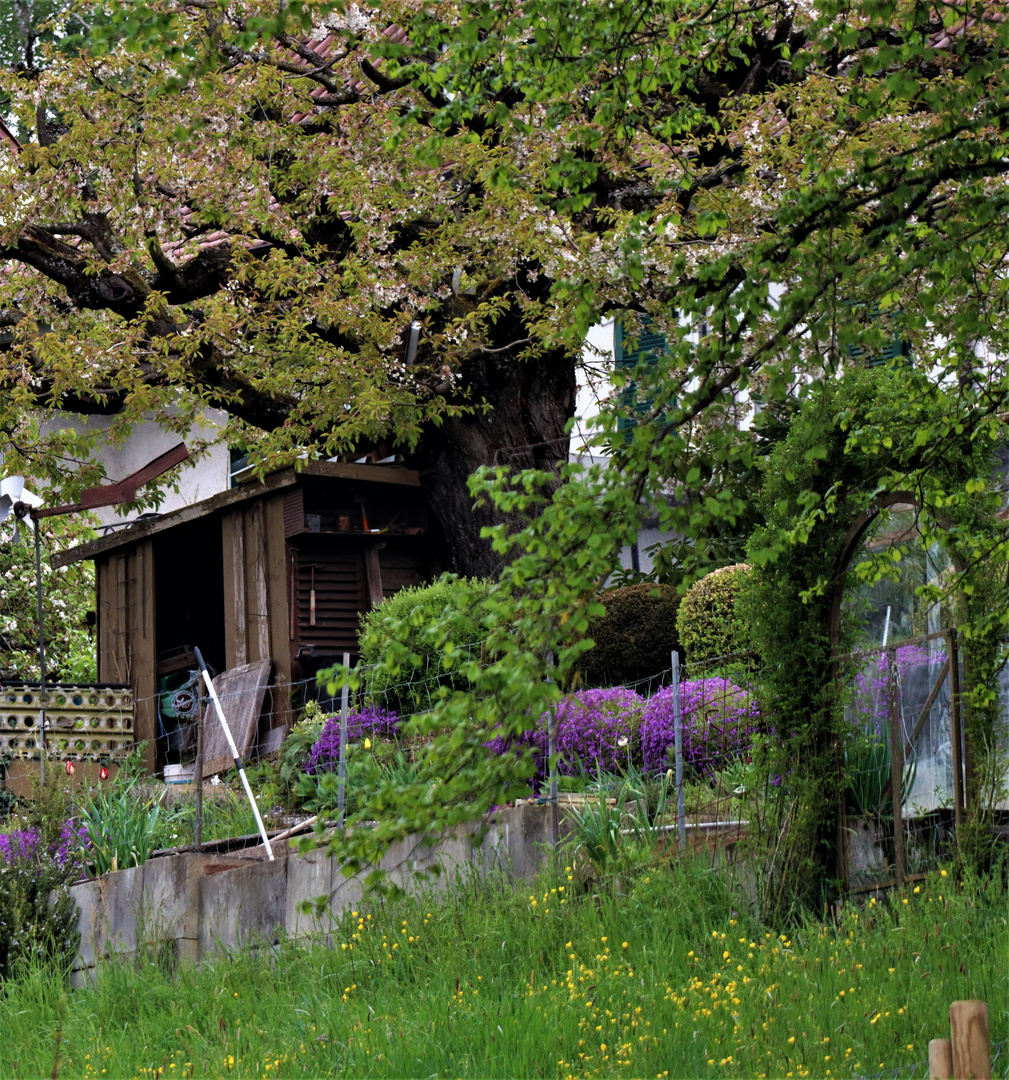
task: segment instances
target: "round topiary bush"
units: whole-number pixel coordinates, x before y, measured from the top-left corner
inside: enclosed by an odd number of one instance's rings
[[[375,702],[406,716],[429,708],[441,686],[465,688],[469,685],[460,669],[478,654],[486,632],[480,623],[481,613],[480,603],[491,583],[479,580],[446,577],[430,585],[403,589],[361,618],[360,657],[364,669],[364,690]],[[407,657],[394,671],[379,664],[391,639],[408,650]],[[447,633],[455,646],[451,664],[446,664],[440,641]]]
[[[736,603],[751,567],[744,563],[721,568],[710,573],[696,582],[683,597],[678,610],[676,622],[680,645],[684,649],[687,665],[696,665],[750,649],[749,627],[736,613]]]
[[[614,685],[631,683],[646,679],[670,667],[670,654],[679,648],[676,620],[681,599],[675,587],[646,582],[607,591],[600,598],[606,609],[606,614],[593,621],[587,634],[596,642],[594,648],[582,658],[579,669],[587,685]]]
[[[756,703],[747,692],[726,679],[717,677],[683,682],[680,686],[684,761],[687,768],[697,775],[706,775],[723,768],[735,758],[748,751],[759,719]],[[675,741],[675,726],[673,688],[667,687],[655,694],[646,704],[640,727],[641,751],[645,770],[651,772],[662,771],[672,766]]]

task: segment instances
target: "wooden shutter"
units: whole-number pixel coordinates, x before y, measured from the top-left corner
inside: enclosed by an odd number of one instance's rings
[[[365,566],[361,545],[348,543],[322,549],[292,548],[294,595],[294,626],[296,647],[314,646],[319,655],[335,655],[344,651],[357,652],[360,614],[369,608]],[[310,602],[313,568],[316,598],[316,625],[311,624]]]

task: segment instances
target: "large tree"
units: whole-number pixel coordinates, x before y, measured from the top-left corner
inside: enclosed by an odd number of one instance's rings
[[[696,497],[679,501],[681,530],[696,534],[740,519],[759,438],[736,435],[742,408],[755,397],[764,403],[762,434],[772,434],[794,388],[896,338],[961,380],[966,402],[996,409],[1003,398],[1003,370],[976,357],[1006,355],[1001,263],[1007,249],[1005,24],[946,5],[828,3],[814,13],[801,4],[650,0],[579,4],[399,0],[368,8],[331,2],[284,7],[167,2],[81,8],[102,30],[5,83],[25,146],[7,161],[0,214],[2,318],[14,333],[0,370],[5,390],[0,419],[14,452],[67,489],[95,480],[86,436],[37,437],[37,418],[53,410],[116,413],[122,430],[147,413],[182,431],[206,403],[223,407],[236,419],[225,437],[249,447],[264,468],[304,453],[352,454],[383,444],[420,468],[460,570],[484,573],[498,563],[478,534],[497,512],[471,513],[465,478],[481,463],[550,469],[565,455],[582,335],[600,316],[618,315],[633,339],[641,315],[666,336],[665,356],[635,374],[654,421],[614,445],[642,496],[674,480]],[[86,463],[68,476],[66,458]]]

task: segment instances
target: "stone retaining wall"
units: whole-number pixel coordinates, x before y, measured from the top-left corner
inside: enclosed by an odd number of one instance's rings
[[[312,933],[327,933],[343,911],[360,903],[363,895],[363,874],[345,878],[335,860],[321,851],[298,855],[290,845],[284,845],[271,863],[260,846],[237,854],[182,853],[157,857],[138,867],[121,870],[70,888],[79,910],[80,948],[71,979],[76,986],[92,979],[96,963],[114,954],[133,954],[139,949],[168,950],[174,958],[194,962],[217,950],[233,950],[245,945],[274,944],[284,935],[297,937]],[[390,880],[409,890],[417,881],[415,874],[438,864],[448,872],[435,881],[447,882],[454,868],[469,868],[481,875],[497,870],[517,879],[530,877],[542,866],[549,838],[549,808],[527,804],[495,812],[480,845],[473,843],[479,824],[456,827],[433,846],[412,838],[393,845],[380,864]],[[329,897],[324,917],[302,914],[301,904]]]

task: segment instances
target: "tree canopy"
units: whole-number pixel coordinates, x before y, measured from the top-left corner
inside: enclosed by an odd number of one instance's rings
[[[55,410],[116,413],[120,433],[147,413],[182,431],[206,403],[223,407],[235,418],[225,437],[250,449],[263,469],[306,453],[345,454],[382,444],[420,466],[461,570],[493,568],[478,533],[495,515],[470,517],[464,478],[482,463],[549,468],[564,455],[581,339],[595,321],[616,316],[632,337],[644,317],[666,336],[666,356],[632,377],[656,418],[614,445],[642,494],[676,483],[694,495],[677,524],[691,534],[746,518],[746,479],[801,387],[896,338],[909,344],[917,363],[960,382],[964,410],[993,414],[1005,395],[1002,259],[1009,240],[1005,211],[1006,27],[997,13],[911,3],[799,5],[631,0],[608,4],[509,4],[453,3],[299,4],[277,10],[249,4],[82,4],[90,30],[31,72],[10,72],[4,82],[24,145],[6,161],[0,228],[2,318],[12,337],[0,363],[6,452],[71,493],[96,478],[87,435],[40,433],[38,419]],[[740,436],[737,422],[754,401],[763,405],[760,424]],[[410,365],[410,324],[420,324]]]

